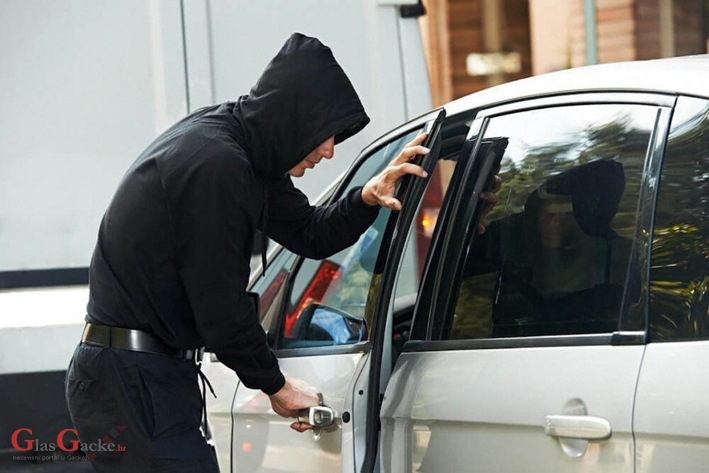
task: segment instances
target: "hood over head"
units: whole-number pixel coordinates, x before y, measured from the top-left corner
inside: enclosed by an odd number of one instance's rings
[[[330,49],[317,39],[295,33],[286,42],[280,51],[270,62],[248,96],[242,97],[236,109],[241,113],[234,114],[242,127],[255,171],[262,178],[280,178],[331,136],[335,136],[335,144],[340,143],[361,130],[370,121],[350,81],[335,59]]]
[[[530,196],[525,206],[525,213],[537,211],[543,193],[560,196],[570,197],[576,222],[587,236],[612,238],[617,234],[611,227],[611,223],[618,210],[620,201],[623,195],[625,187],[624,169],[621,163],[611,160],[596,160],[574,167],[548,179],[543,185]]]

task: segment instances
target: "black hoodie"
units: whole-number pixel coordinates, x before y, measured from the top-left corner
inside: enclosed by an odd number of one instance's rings
[[[294,34],[268,66],[248,96],[242,96],[238,101],[200,109],[163,133],[141,154],[123,178],[103,218],[90,268],[90,293],[87,322],[144,330],[157,336],[171,347],[188,349],[208,345],[223,363],[234,369],[245,386],[275,394],[285,383],[255,311],[245,294],[250,272],[249,263],[256,229],[264,229],[267,235],[293,252],[315,259],[325,258],[353,244],[376,217],[379,208],[366,205],[361,198],[361,188],[354,189],[338,202],[326,207],[313,207],[285,174],[326,139],[334,135],[338,143],[361,130],[369,120],[352,85],[328,49],[316,39]]]

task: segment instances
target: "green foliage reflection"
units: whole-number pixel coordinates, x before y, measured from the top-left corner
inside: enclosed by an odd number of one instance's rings
[[[709,338],[709,124],[707,103],[696,99],[687,99],[679,102],[679,108],[696,106],[698,111],[684,123],[675,124],[668,144],[663,167],[653,240],[651,278],[651,332],[653,340],[661,341]]]

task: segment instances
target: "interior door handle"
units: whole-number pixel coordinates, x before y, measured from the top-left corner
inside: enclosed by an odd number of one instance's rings
[[[582,415],[578,416],[572,415],[550,415],[545,417],[544,430],[545,434],[554,437],[570,438],[588,440],[605,440],[611,437],[612,433],[612,428],[610,422],[604,418]]]

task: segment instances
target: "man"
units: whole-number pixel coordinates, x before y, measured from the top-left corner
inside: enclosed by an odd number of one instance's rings
[[[612,226],[625,189],[625,176],[622,164],[612,160],[597,160],[575,166],[551,177],[527,197],[523,212],[512,214],[490,223],[486,235],[473,241],[465,273],[470,279],[465,282],[457,312],[469,316],[460,318],[453,330],[480,338],[512,336],[555,335],[612,331],[617,325],[619,317],[639,295],[639,272],[631,241],[618,235]]]
[[[328,207],[311,207],[306,197],[293,186],[290,176],[298,178],[324,158],[333,158],[334,146],[360,131],[369,120],[352,85],[328,49],[316,39],[294,34],[268,66],[249,95],[232,102],[198,110],[163,133],[140,155],[123,178],[103,218],[91,264],[87,326],[67,372],[66,396],[74,424],[83,443],[102,442],[117,448],[88,454],[96,471],[219,471],[215,460],[199,429],[203,406],[199,389],[196,350],[206,345],[227,366],[234,370],[243,384],[268,394],[274,411],[283,417],[295,417],[297,410],[318,404],[317,395],[296,389],[283,377],[246,290],[255,231],[259,230],[292,251],[311,258],[324,258],[354,243],[376,217],[380,205],[399,211],[402,204],[393,197],[396,183],[405,173],[425,177],[423,169],[407,161],[417,154],[426,154],[420,134],[380,175]],[[292,428],[302,432],[312,427],[293,422]]]

